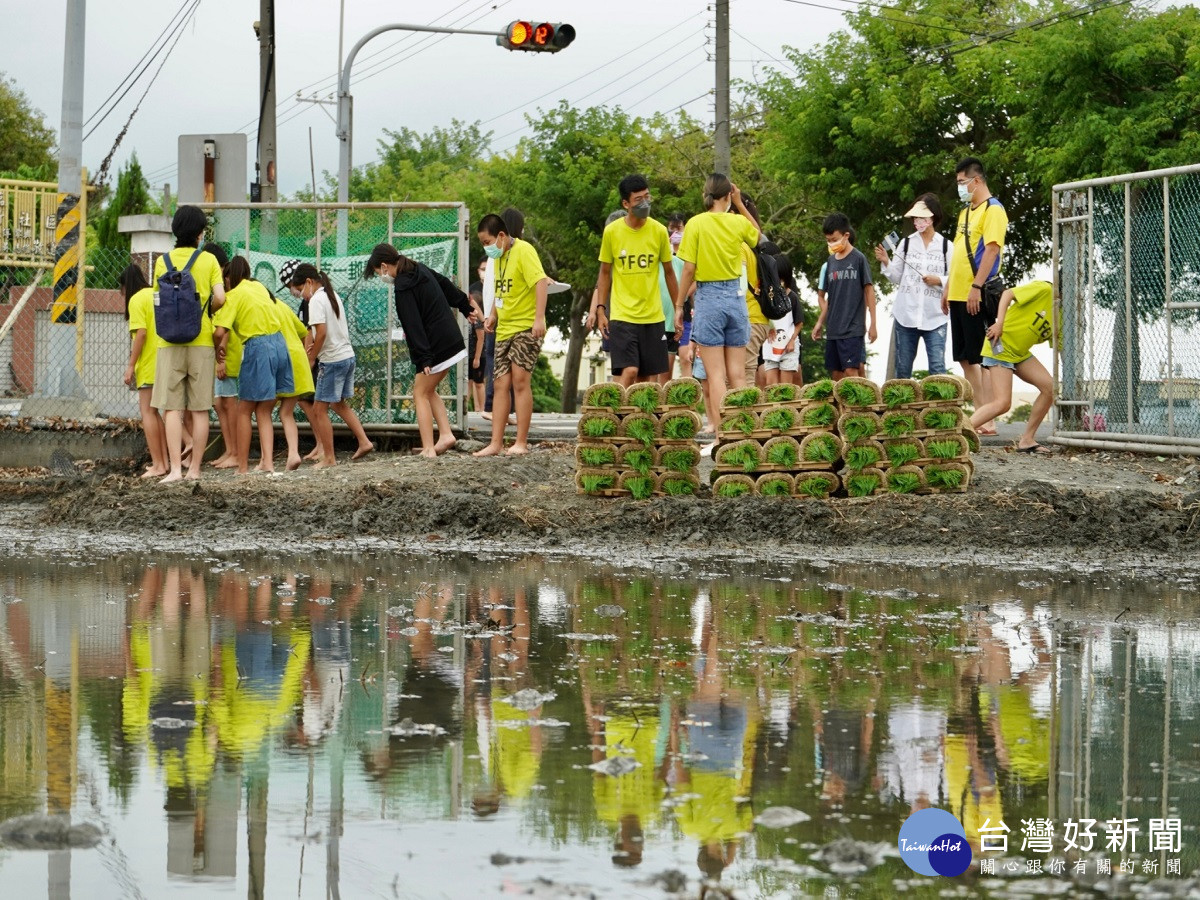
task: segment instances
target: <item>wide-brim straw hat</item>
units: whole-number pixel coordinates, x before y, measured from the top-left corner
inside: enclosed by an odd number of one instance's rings
[[[923,200],[918,200],[904,215],[904,217],[911,217],[934,218],[934,214],[929,208]]]

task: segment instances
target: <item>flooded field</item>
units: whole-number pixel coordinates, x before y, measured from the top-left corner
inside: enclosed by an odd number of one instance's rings
[[[1200,721],[1200,627],[1194,583],[1060,572],[1011,577],[944,568],[772,567],[725,560],[695,574],[605,567],[556,559],[381,554],[0,562],[0,821],[45,814],[66,816],[80,828],[59,834],[34,820],[0,829],[0,894],[22,898],[301,897],[700,897],[769,897],[1014,896],[1187,890],[1200,863]],[[928,879],[911,871],[895,852],[900,825],[926,805],[947,809],[960,819],[976,859],[959,879]],[[1064,822],[1098,821],[1090,853],[1064,847]],[[1107,820],[1135,822],[1133,847],[1108,849]],[[979,850],[1001,821],[1007,829],[1007,852]],[[1050,819],[1053,841],[1042,853],[1032,823]]]

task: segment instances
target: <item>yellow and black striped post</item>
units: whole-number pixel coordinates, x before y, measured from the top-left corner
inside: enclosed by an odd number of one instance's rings
[[[82,223],[81,194],[60,193],[56,222],[56,241],[53,292],[53,303],[51,311],[51,322],[62,324],[72,324],[76,322],[82,246]]]

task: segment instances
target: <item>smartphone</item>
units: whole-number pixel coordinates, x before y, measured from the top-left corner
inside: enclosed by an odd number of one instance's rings
[[[883,240],[883,246],[888,253],[893,253],[901,241],[897,232],[891,231]]]

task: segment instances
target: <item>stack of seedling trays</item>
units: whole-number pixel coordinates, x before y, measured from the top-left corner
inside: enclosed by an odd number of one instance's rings
[[[664,386],[644,381],[625,388],[616,383],[595,384],[586,391],[578,429],[576,486],[580,493],[597,496],[628,496],[644,500],[654,495],[669,496],[693,495],[699,491],[698,467],[701,453],[695,439],[703,424],[696,410],[703,393],[699,382],[691,378],[671,380]]]
[[[884,469],[887,490],[898,493],[930,493],[963,492],[969,485],[975,469],[969,455],[980,447],[978,439],[965,414],[964,405],[972,400],[971,387],[965,379],[954,375],[931,375],[920,381],[909,379],[895,379],[884,383],[881,393],[884,408],[880,412],[880,440],[885,454]]]
[[[723,402],[714,454],[713,491],[715,497],[730,498],[754,494],[765,496],[827,497],[839,489],[840,482],[834,471],[843,450],[842,440],[835,434],[836,408],[831,401],[832,385],[824,393],[790,384],[778,384],[762,389],[751,387],[727,391]]]

